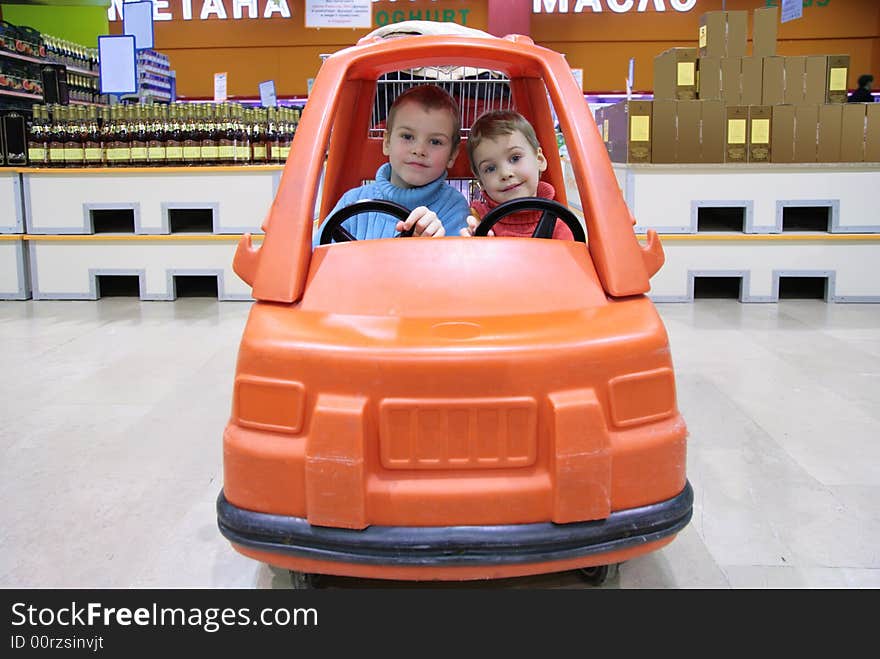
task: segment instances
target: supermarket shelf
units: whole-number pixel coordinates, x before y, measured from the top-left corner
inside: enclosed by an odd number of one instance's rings
[[[171,77],[171,71],[162,69],[149,65],[139,64],[137,68],[141,71],[155,74],[160,75],[167,77]]]
[[[100,73],[96,71],[91,71],[83,69],[77,67],[67,66],[67,72],[72,73],[98,78],[100,77]]]
[[[0,96],[4,96],[37,100],[42,101],[43,97],[42,95],[23,92],[19,92],[7,90],[0,90]]]
[[[4,57],[24,61],[40,64],[61,64],[47,59],[43,59],[11,52],[12,51],[0,50],[0,57]],[[66,70],[71,73],[94,77],[100,77],[99,72],[91,71],[67,65]]]
[[[30,56],[20,54],[5,50],[0,49],[0,57],[5,57],[10,59],[14,59],[41,64],[48,63],[47,61],[42,59]]]

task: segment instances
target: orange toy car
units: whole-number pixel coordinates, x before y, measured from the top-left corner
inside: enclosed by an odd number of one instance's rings
[[[607,567],[664,547],[691,520],[693,495],[685,473],[687,428],[677,408],[674,373],[666,330],[646,292],[665,257],[654,231],[641,246],[594,120],[563,56],[522,37],[445,36],[366,37],[325,60],[301,118],[259,248],[245,235],[235,255],[234,270],[252,287],[254,300],[240,345],[231,414],[224,436],[224,485],[217,502],[219,529],[237,551],[256,560],[293,571],[295,585],[308,586],[320,574],[403,580],[474,580],[577,570],[597,584],[607,576]],[[532,122],[549,162],[543,177],[557,189],[557,201],[540,206],[572,227],[576,241],[497,237],[373,240],[311,245],[316,208],[322,222],[343,192],[371,178],[383,160],[380,135],[375,137],[377,89],[418,65],[408,84],[428,78],[448,87],[461,104],[507,102]],[[554,110],[572,163],[584,223],[568,209],[561,160],[555,148]],[[472,176],[463,147],[449,175],[466,189]],[[489,102],[479,86],[492,83],[504,88]]]

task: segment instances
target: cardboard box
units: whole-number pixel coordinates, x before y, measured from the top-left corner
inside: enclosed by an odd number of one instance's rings
[[[803,104],[805,101],[805,82],[806,56],[784,56],[784,74],[785,78],[784,95],[784,104]]]
[[[880,162],[880,103],[871,103],[866,105],[866,124],[865,147],[865,161],[875,163]]]
[[[676,163],[676,148],[677,134],[676,111],[677,101],[671,100],[655,100],[652,109],[652,120],[653,134],[651,163]]]
[[[697,98],[704,100],[722,100],[721,62],[721,58],[715,57],[699,57],[697,63]]]
[[[745,57],[747,53],[748,10],[726,11],[726,48],[725,55],[728,57]]]
[[[677,102],[676,109],[677,136],[676,147],[676,162],[683,163],[698,163],[702,161],[700,136],[702,103],[697,100],[683,100]]]
[[[748,129],[749,109],[745,106],[727,106],[725,137],[725,162],[737,162],[744,163],[748,161]]]
[[[827,59],[827,81],[825,102],[830,103],[847,103],[848,76],[850,61],[849,55],[829,55]]]
[[[818,109],[819,120],[818,125],[817,162],[840,162],[841,148],[842,109],[843,105],[839,103],[821,104]]]
[[[697,94],[696,77],[697,48],[679,47],[669,49],[654,57],[654,100],[690,100],[695,99]]]
[[[778,105],[784,103],[785,91],[785,58],[777,56],[763,57],[762,98],[761,104],[766,105]]]
[[[805,70],[805,85],[804,104],[824,104],[826,100],[827,70],[827,65],[828,59],[826,55],[811,55],[806,57]]]
[[[709,11],[700,16],[699,21],[698,48],[700,57],[726,57],[726,11]]]
[[[842,108],[841,146],[840,157],[842,162],[864,162],[865,156],[865,147],[866,109],[867,103],[846,103]]]
[[[795,145],[794,162],[803,163],[817,162],[817,151],[818,111],[819,105],[813,104],[795,105]]]
[[[723,163],[725,151],[725,125],[726,113],[722,101],[701,101],[701,162],[708,163]]]
[[[772,106],[771,131],[771,143],[770,156],[771,162],[782,163],[790,163],[795,162],[794,144],[795,140],[795,106],[787,104]]]
[[[722,101],[727,105],[741,105],[742,96],[741,85],[741,58],[721,58],[721,93]]]
[[[608,121],[609,145],[612,161],[628,163],[651,163],[651,143],[652,135],[651,118],[653,101],[647,100],[624,100],[605,108],[605,117]]]
[[[778,7],[765,7],[753,9],[753,38],[752,55],[766,57],[776,55],[777,41],[777,27],[779,22],[778,11]]]
[[[759,57],[741,57],[741,93],[740,104],[745,106],[750,105],[762,105],[763,83],[763,58]]]
[[[772,106],[749,106],[749,128],[748,132],[749,138],[748,160],[750,163],[771,162]]]

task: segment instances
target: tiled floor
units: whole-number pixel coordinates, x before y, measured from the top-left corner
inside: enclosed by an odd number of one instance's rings
[[[192,587],[287,588],[289,575],[238,555],[217,530],[214,505],[221,483],[221,433],[227,419],[237,345],[250,304],[191,298],[170,302],[143,302],[129,298],[107,298],[97,301],[0,302],[0,501],[0,587]],[[624,564],[604,588],[878,588],[880,575],[880,305],[827,304],[816,300],[786,300],[773,305],[709,299],[687,304],[657,305],[669,331],[677,377],[679,404],[689,428],[688,476],[696,494],[693,521],[664,549]],[[585,588],[573,573],[481,583],[450,584],[444,587]],[[333,578],[326,585],[333,588],[416,585]]]

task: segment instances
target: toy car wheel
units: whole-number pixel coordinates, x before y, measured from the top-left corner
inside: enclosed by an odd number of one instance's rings
[[[301,590],[307,590],[322,588],[322,575],[313,573],[307,573],[290,570],[291,585],[292,589]]]
[[[603,585],[617,568],[619,566],[615,565],[602,565],[583,568],[577,570],[578,574],[583,581],[593,586],[599,586]]]
[[[565,224],[572,232],[575,241],[586,242],[586,236],[583,228],[574,213],[562,204],[550,199],[534,197],[524,197],[501,203],[484,216],[474,232],[474,236],[487,236],[489,231],[498,221],[507,216],[523,211],[542,211],[542,216],[532,235],[533,238],[552,238],[557,218]]]
[[[360,200],[340,209],[326,219],[321,228],[320,244],[325,245],[334,241],[339,242],[347,242],[357,240],[354,236],[341,226],[343,222],[360,213],[371,212],[383,213],[401,221],[405,221],[411,211],[402,205],[387,200],[375,199]],[[397,237],[412,237],[415,225],[407,231],[399,233]]]

